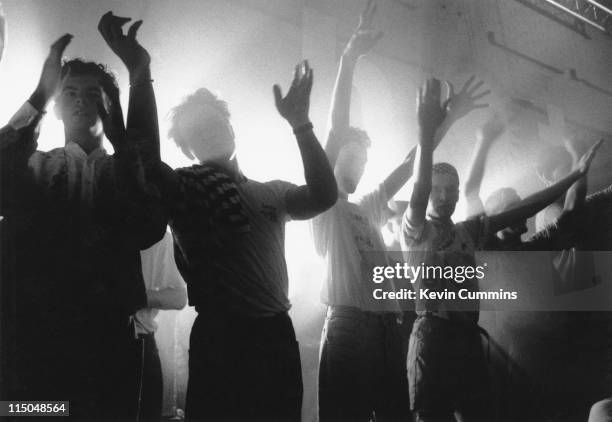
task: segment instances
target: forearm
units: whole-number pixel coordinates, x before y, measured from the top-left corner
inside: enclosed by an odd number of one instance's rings
[[[547,188],[529,196],[521,201],[516,206],[509,210],[500,214],[491,217],[490,226],[492,232],[496,232],[515,223],[526,219],[532,216],[553,202],[567,191],[568,188],[581,177],[581,173],[577,170],[575,170],[564,178],[551,186]]]
[[[484,140],[480,139],[476,141],[475,149],[467,179],[466,180],[463,191],[465,196],[475,195],[479,195],[484,173],[485,165],[489,150],[488,145]]]
[[[148,308],[164,310],[179,310],[184,308],[187,302],[187,293],[185,287],[174,287],[172,288],[167,288],[159,290],[146,290]]]
[[[409,220],[415,224],[419,224],[424,221],[428,200],[431,190],[433,151],[431,144],[426,143],[422,143],[417,147],[416,160],[416,171],[413,190],[408,211],[409,213]]]
[[[476,144],[474,154],[466,182],[464,186],[463,193],[467,203],[467,212],[468,216],[476,215],[481,213],[485,210],[480,195],[480,191],[484,173],[485,165],[489,150],[488,143],[482,139],[478,139]]]
[[[402,163],[385,179],[384,184],[386,194],[388,198],[394,197],[397,193],[405,184],[409,180],[413,173],[414,168],[414,164],[417,148],[413,147],[410,151]]]
[[[332,97],[330,121],[330,126],[331,130],[341,130],[350,127],[350,112],[352,89],[354,72],[358,59],[347,53],[342,55]]]
[[[303,162],[305,179],[312,198],[322,206],[328,208],[336,202],[338,194],[336,180],[331,166],[326,155],[312,130],[308,130],[296,134],[298,145]]]
[[[567,213],[572,212],[583,207],[585,203],[587,191],[587,175],[578,179],[568,190],[565,196],[564,208],[563,209],[563,214]]]
[[[143,70],[130,72],[130,91],[127,121],[126,128],[136,130],[146,142],[141,152],[144,163],[147,168],[154,165],[158,165],[161,160],[160,155],[160,141],[158,115],[154,90],[152,83],[150,69],[147,68]]]

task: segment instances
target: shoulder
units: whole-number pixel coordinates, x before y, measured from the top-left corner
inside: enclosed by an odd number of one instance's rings
[[[422,244],[435,237],[436,229],[435,225],[430,220],[426,219],[421,224],[415,224],[409,220],[407,213],[405,214],[402,223],[402,237],[405,244],[414,246],[420,244]]]

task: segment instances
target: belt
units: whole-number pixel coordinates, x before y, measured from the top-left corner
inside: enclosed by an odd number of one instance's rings
[[[393,312],[379,312],[365,311],[359,308],[351,306],[339,305],[329,305],[327,311],[327,317],[349,317],[353,318],[368,319],[395,318],[398,316]]]
[[[155,334],[154,332],[152,333],[139,333],[137,334],[137,338],[140,339],[154,338]]]

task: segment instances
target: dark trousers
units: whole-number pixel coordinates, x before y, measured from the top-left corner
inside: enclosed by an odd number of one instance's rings
[[[194,323],[190,338],[189,363],[189,377],[186,402],[186,421],[300,421],[303,390],[299,349],[292,323],[286,312],[271,317],[253,318],[200,312]]]
[[[366,312],[350,307],[329,307],[321,342],[319,376],[319,411],[320,421],[370,421],[374,416],[376,421],[409,421],[408,394],[407,381],[400,336],[395,315]]]
[[[154,334],[139,335],[139,338],[134,340],[134,353],[136,376],[136,398],[135,402],[137,406],[136,413],[138,422],[160,422],[162,414],[163,388],[163,383],[161,363],[158,350],[156,343]]]
[[[117,421],[134,421],[132,387],[134,383],[130,363],[130,343],[126,324],[123,331],[124,335],[113,335],[100,331],[75,333],[73,337],[52,338],[42,333],[37,340],[29,343],[20,342],[21,354],[18,358],[19,365],[14,369],[20,377],[7,398],[13,400],[70,401],[70,421]]]
[[[455,413],[459,413],[465,421],[490,421],[488,371],[478,326],[474,324],[470,325],[452,321],[431,315],[417,317],[414,325],[410,340],[407,362],[407,367],[410,392],[410,402],[419,422],[440,421],[455,421]]]

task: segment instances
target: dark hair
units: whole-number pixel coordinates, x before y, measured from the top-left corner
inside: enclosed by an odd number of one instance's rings
[[[97,78],[102,88],[108,97],[112,100],[119,97],[119,90],[116,78],[113,73],[109,71],[105,65],[99,63],[87,61],[77,58],[62,63],[61,74],[62,79],[67,76],[80,76],[89,75]]]
[[[459,178],[458,173],[455,167],[448,163],[444,162],[439,162],[432,165],[432,174],[444,174],[454,176],[454,177],[459,183]]]
[[[230,115],[227,103],[219,98],[209,90],[205,88],[201,88],[184,98],[182,102],[171,110],[169,114],[170,126],[168,133],[168,137],[174,140],[175,144],[189,157],[192,158],[188,148],[188,144],[190,140],[183,139],[179,130],[179,121],[184,112],[198,106],[206,106],[214,108],[217,111],[225,118],[229,121]]]
[[[350,126],[350,127],[340,130],[334,130],[330,133],[330,137],[342,137],[347,140],[342,145],[347,145],[356,144],[362,147],[368,149],[371,145],[371,141],[366,131],[359,128]]]

